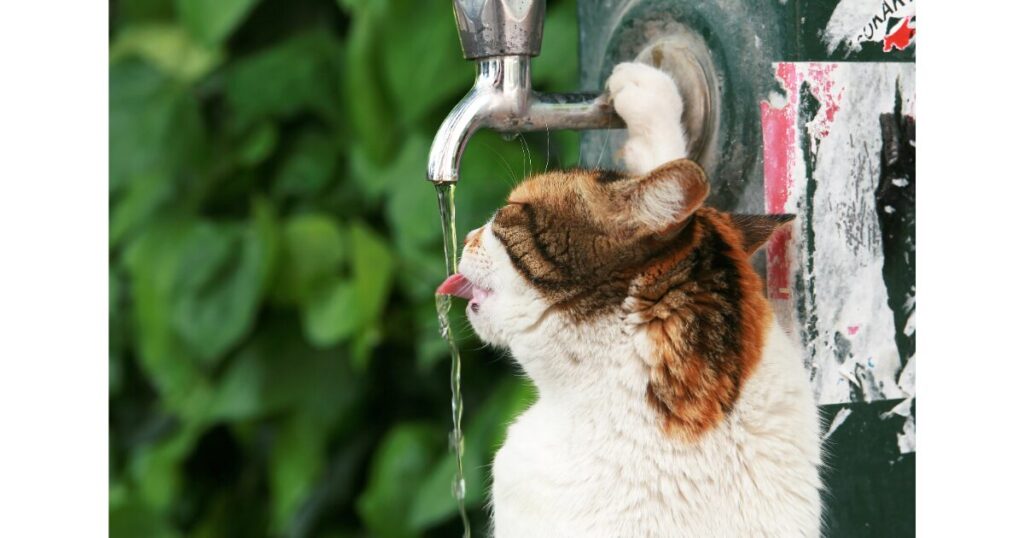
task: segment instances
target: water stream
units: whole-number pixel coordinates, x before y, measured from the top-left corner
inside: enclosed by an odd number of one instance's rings
[[[471,531],[465,505],[465,482],[463,468],[464,439],[461,424],[463,409],[461,386],[461,360],[457,344],[451,331],[448,317],[451,306],[451,296],[438,294],[435,298],[441,336],[446,340],[451,356],[451,367],[450,380],[452,397],[451,405],[453,428],[449,437],[450,448],[454,452],[456,460],[456,474],[453,480],[453,494],[457,502],[464,529],[463,538],[470,538]],[[457,235],[455,222],[454,183],[436,185],[442,228],[446,273],[447,277],[457,272]]]

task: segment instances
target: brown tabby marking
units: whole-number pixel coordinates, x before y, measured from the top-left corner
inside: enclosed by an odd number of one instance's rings
[[[634,307],[647,322],[646,329],[655,350],[647,398],[662,414],[666,430],[674,431],[691,440],[718,424],[731,410],[740,393],[743,384],[760,360],[771,312],[763,293],[760,279],[747,260],[742,238],[732,226],[730,216],[705,207],[699,211],[692,226],[699,227],[700,240],[676,263],[669,265],[662,262],[637,278]]]
[[[692,161],[675,161],[643,177],[628,177],[617,173],[577,170],[549,173],[527,180],[511,193],[508,204],[497,213],[491,226],[518,271],[558,309],[580,324],[603,314],[619,313],[638,319],[652,341],[655,356],[647,358],[650,369],[648,400],[662,416],[665,430],[693,440],[719,423],[731,410],[745,381],[759,362],[771,313],[759,278],[747,259],[788,216],[732,216],[710,208],[682,207],[675,223],[660,230],[647,229],[630,218],[639,193],[672,174],[679,178],[688,200],[703,200],[707,189],[703,173]]]

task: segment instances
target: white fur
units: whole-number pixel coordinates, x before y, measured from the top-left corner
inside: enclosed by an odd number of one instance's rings
[[[552,310],[540,294],[518,273],[488,224],[482,229],[481,240],[465,250],[459,271],[475,284],[493,291],[467,312],[471,323],[484,342],[507,348],[538,388],[539,400],[510,426],[507,439],[494,460],[492,495],[495,537],[786,537],[817,536],[819,527],[819,426],[815,406],[800,354],[776,323],[771,327],[762,361],[744,384],[741,396],[725,421],[693,443],[664,434],[655,411],[647,401],[649,342],[642,330],[623,313],[580,325]],[[644,86],[652,69],[617,66],[610,87]],[[679,154],[680,148],[649,148],[633,143],[633,156]],[[643,116],[623,114],[623,94],[619,93],[615,104],[634,132],[652,132],[636,122]],[[660,144],[660,138],[650,138],[648,144]],[[677,145],[682,136],[670,138]]]
[[[608,88],[614,108],[627,125],[628,138],[622,149],[622,157],[628,172],[639,175],[644,174],[670,161],[688,156],[686,134],[680,123],[683,109],[682,99],[674,82],[669,75],[655,68],[641,63],[623,63],[616,66],[608,80]]]
[[[641,191],[641,199],[633,201],[636,211],[630,216],[649,229],[660,229],[666,224],[676,220],[683,204],[683,189],[677,180],[670,180],[660,181],[653,185],[649,186]]]

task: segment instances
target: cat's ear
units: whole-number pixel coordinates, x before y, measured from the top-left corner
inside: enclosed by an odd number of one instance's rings
[[[628,214],[633,223],[660,234],[672,233],[684,225],[692,214],[700,207],[710,192],[710,185],[702,168],[696,163],[688,159],[678,159],[667,163],[642,176],[633,179],[629,186],[631,190],[628,196]]]
[[[791,214],[758,215],[752,214],[731,214],[732,224],[742,237],[744,250],[751,255],[764,245],[776,230],[795,219],[795,215]]]

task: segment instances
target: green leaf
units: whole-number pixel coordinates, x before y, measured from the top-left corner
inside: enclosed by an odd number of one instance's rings
[[[422,180],[429,147],[428,141],[423,136],[414,136],[408,140],[396,158],[393,165],[376,180],[391,193],[387,200],[386,213],[392,231],[401,253],[405,253],[428,245],[434,247],[440,243],[441,234],[439,217],[435,191],[432,185]]]
[[[374,201],[386,195],[390,195],[389,199],[399,196],[401,192],[411,192],[421,197],[426,197],[426,207],[436,206],[433,187],[425,181],[425,165],[429,151],[429,140],[421,134],[413,133],[405,142],[397,153],[383,166],[373,163],[362,146],[352,149],[352,164],[350,176],[359,186],[367,198]]]
[[[178,262],[187,238],[198,228],[198,222],[183,220],[170,220],[157,223],[144,231],[126,250],[125,261],[131,280],[131,289],[134,305],[133,312],[136,331],[135,350],[143,370],[161,395],[164,402],[172,408],[177,408],[197,386],[203,382],[203,375],[195,359],[172,328],[171,316],[178,270]]]
[[[177,266],[176,298],[172,306],[174,327],[196,355],[208,363],[218,360],[251,329],[273,264],[276,244],[272,226],[263,221],[273,218],[257,208],[254,220],[244,226],[225,224],[201,223],[187,238]]]
[[[330,138],[323,134],[313,131],[307,131],[296,141],[277,174],[273,188],[274,194],[288,196],[311,197],[324,189],[334,177],[338,153]]]
[[[140,537],[155,538],[172,538],[176,536],[165,519],[156,511],[136,498],[116,506],[112,503],[109,515],[109,538],[136,538]]]
[[[373,323],[356,334],[350,347],[352,364],[355,369],[360,372],[365,371],[373,350],[383,340],[383,334],[379,323]]]
[[[269,122],[263,122],[258,125],[247,134],[241,142],[238,152],[238,159],[239,163],[245,166],[254,166],[259,164],[266,160],[273,152],[277,145],[279,139],[277,129],[273,123]]]
[[[174,4],[174,0],[120,0],[117,4],[117,16],[124,19],[129,24],[122,24],[122,26],[128,26],[133,23],[144,21],[172,19],[175,13]],[[111,26],[115,26],[112,22]]]
[[[332,216],[318,213],[309,213],[292,217],[284,224],[281,240],[281,255],[271,292],[273,300],[279,304],[302,305],[313,299],[313,293],[339,274],[345,257],[345,236],[340,226]]]
[[[164,174],[142,174],[128,185],[126,191],[112,202],[112,213],[110,219],[109,238],[111,249],[119,246],[134,233],[138,233],[150,222],[162,207],[173,200],[174,190],[174,183]]]
[[[270,459],[270,485],[273,507],[272,526],[278,533],[287,525],[322,470],[325,453],[326,433],[322,427],[304,416],[298,414],[292,416],[276,433]]]
[[[377,320],[382,312],[391,290],[393,274],[393,259],[387,242],[363,224],[356,223],[350,229],[350,243],[352,251],[352,275],[359,315],[362,321]]]
[[[331,34],[315,30],[278,43],[272,47],[240,59],[226,70],[226,100],[241,124],[269,118],[287,118],[303,111],[317,112],[330,120],[338,120],[339,92],[336,72],[341,51],[339,45]]]
[[[443,435],[435,426],[405,423],[394,427],[381,442],[370,465],[368,486],[357,500],[356,509],[371,535],[398,538],[417,536],[416,528],[411,525],[409,518],[414,496],[420,483],[424,480],[436,453],[443,445]]]
[[[303,318],[305,332],[310,341],[319,346],[329,346],[343,341],[359,330],[375,330],[392,287],[394,263],[388,244],[380,237],[364,225],[358,223],[351,226],[346,243],[349,247],[351,267],[349,279],[338,278],[318,288],[304,305]],[[378,340],[372,333],[361,337],[354,348],[357,353],[355,363],[362,364]]]
[[[135,179],[159,176],[173,179],[179,172],[194,169],[204,156],[205,136],[197,102],[193,96],[153,67],[139,61],[123,61],[110,66],[110,110],[109,114],[110,166],[110,191],[116,192]]]
[[[368,13],[379,14],[383,13],[386,9],[390,7],[390,0],[336,0],[339,7],[353,15],[359,15]]]
[[[119,393],[124,386],[124,373],[125,349],[128,342],[129,332],[125,323],[126,305],[123,299],[124,292],[122,284],[118,276],[116,267],[111,267],[108,271],[108,319],[109,327],[108,372],[108,394],[112,397]]]
[[[239,421],[256,419],[283,412],[302,413],[309,418],[315,418],[320,428],[327,428],[356,401],[360,394],[349,371],[347,363],[337,349],[321,350],[314,349],[301,339],[297,325],[276,322],[262,325],[260,331],[231,358],[226,371],[218,382],[208,413],[209,421]]]
[[[436,306],[431,302],[422,302],[416,306],[415,316],[416,326],[416,362],[419,372],[427,372],[437,363],[450,357],[447,343],[439,334],[439,322],[437,317]],[[453,308],[449,315],[452,327],[457,326],[459,322],[455,318],[459,309]],[[440,282],[444,279],[442,270],[435,279]],[[444,264],[439,256],[436,262]]]
[[[490,465],[497,450],[503,442],[508,424],[535,400],[534,391],[525,381],[517,378],[508,378],[501,381],[481,407],[470,416],[465,432],[464,470],[466,483],[466,504],[469,509],[482,505],[488,485],[485,479],[485,471]],[[422,530],[433,526],[457,514],[457,505],[451,491],[456,468],[454,455],[446,452],[432,469],[417,491],[410,513],[410,524],[413,528]]]
[[[372,163],[382,164],[388,161],[398,135],[393,106],[387,99],[380,73],[379,36],[382,27],[386,27],[391,19],[380,15],[376,9],[355,9],[345,49],[345,61],[338,73],[345,92],[346,120],[354,131],[361,150]],[[410,93],[406,97],[412,99],[416,98]]]
[[[110,354],[108,358],[108,392],[110,397],[117,395],[122,390],[124,383],[124,376],[122,364],[120,358],[114,354]]]
[[[202,42],[208,45],[215,45],[220,43],[228,37],[259,0],[176,0],[177,10],[180,18],[191,33]]]
[[[139,489],[139,497],[149,506],[159,511],[167,510],[179,493],[182,475],[180,468],[183,461],[192,450],[200,434],[200,429],[193,426],[187,426],[169,437],[155,444],[145,446],[137,450],[131,461],[131,472],[133,481]]]
[[[303,324],[307,338],[315,345],[325,347],[337,344],[354,333],[363,321],[359,312],[361,307],[356,289],[350,281],[340,279],[321,287],[306,304],[303,313]]]
[[[431,310],[434,310],[434,292],[438,286],[446,278],[446,272],[440,239],[437,244],[425,247],[412,251],[403,247],[400,241],[399,245],[401,256],[398,278],[404,292],[416,303],[428,304]],[[441,227],[438,218],[438,227]]]
[[[132,56],[141,57],[164,73],[184,83],[191,83],[201,78],[220,64],[224,57],[220,51],[209,48],[198,43],[179,25],[171,23],[153,23],[127,27],[119,33],[110,48],[111,63]]]

